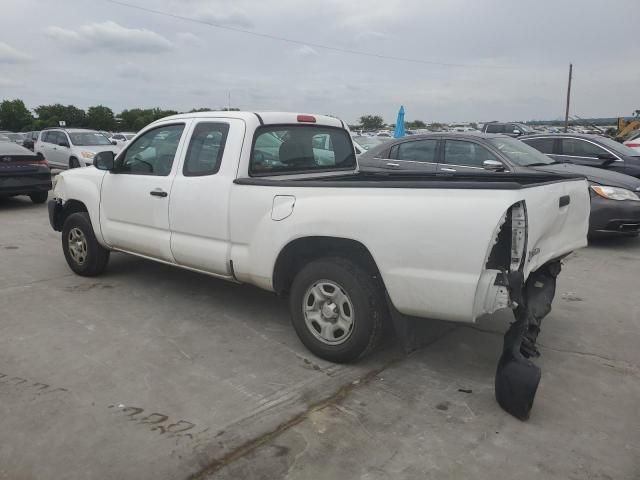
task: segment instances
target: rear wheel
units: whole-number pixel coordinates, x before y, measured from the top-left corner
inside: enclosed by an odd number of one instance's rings
[[[290,308],[293,325],[302,343],[313,353],[319,357],[332,362],[350,362],[367,355],[376,347],[380,340],[383,324],[388,314],[381,285],[364,268],[349,260],[338,257],[332,257],[312,261],[300,270],[293,281],[290,297]]]
[[[29,194],[29,196],[33,203],[38,204],[43,204],[41,203],[47,202],[46,201],[48,197],[48,192],[32,192],[34,193]]]
[[[80,164],[77,158],[73,157],[71,157],[69,161],[69,167],[70,169],[75,168],[79,168],[80,166]]]
[[[65,220],[62,232],[62,244],[65,257],[70,268],[76,273],[83,276],[95,276],[101,274],[106,268],[109,258],[110,252],[97,242],[88,213],[82,212],[72,214]]]

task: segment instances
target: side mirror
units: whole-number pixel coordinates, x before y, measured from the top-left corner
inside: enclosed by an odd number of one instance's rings
[[[517,135],[521,135],[522,133],[522,131],[518,129],[514,129],[513,132],[513,134]]]
[[[116,140],[112,140],[111,143],[112,145],[116,145],[118,144]]]
[[[486,170],[499,172],[505,170],[505,168],[502,162],[495,160],[491,160],[490,158],[489,160],[485,160],[483,163],[483,168]]]
[[[58,145],[59,146],[68,148],[69,146],[70,145],[66,142],[62,141],[63,142],[59,142]]]
[[[601,153],[597,155],[597,158],[601,160],[609,160],[614,161],[618,159],[612,154],[608,152],[605,153]]]
[[[103,152],[96,153],[93,160],[93,164],[97,169],[101,170],[110,171],[114,169],[115,159],[115,154],[111,151],[103,151]]]

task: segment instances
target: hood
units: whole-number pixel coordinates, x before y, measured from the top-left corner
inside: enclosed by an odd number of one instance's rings
[[[602,185],[624,188],[636,192],[640,192],[640,180],[634,177],[605,169],[567,163],[530,167],[536,170],[554,173],[576,174],[585,176],[590,181]]]

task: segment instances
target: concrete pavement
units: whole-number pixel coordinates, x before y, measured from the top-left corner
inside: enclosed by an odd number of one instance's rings
[[[0,199],[0,478],[50,479],[299,478],[407,478],[554,478],[633,479],[640,475],[640,351],[640,301],[635,288],[640,271],[640,241],[633,239],[604,239],[570,257],[560,278],[554,309],[543,325],[541,337],[543,377],[530,421],[523,423],[505,414],[493,399],[493,374],[510,314],[504,311],[472,326],[433,330],[429,345],[405,358],[393,344],[355,366],[338,366],[316,359],[302,347],[290,326],[286,304],[269,293],[115,253],[106,274],[93,280],[73,275],[64,263],[59,234],[49,228],[45,206],[32,205],[27,198]]]

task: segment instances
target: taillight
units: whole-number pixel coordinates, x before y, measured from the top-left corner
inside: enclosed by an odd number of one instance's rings
[[[314,116],[308,115],[298,115],[297,117],[297,121],[300,122],[312,123],[316,123],[316,119]]]
[[[624,145],[631,148],[636,148],[640,147],[640,143],[628,143]]]

